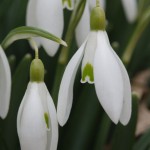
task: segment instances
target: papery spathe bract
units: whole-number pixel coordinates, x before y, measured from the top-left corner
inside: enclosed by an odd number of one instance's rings
[[[6,56],[2,47],[0,45],[0,78],[1,76],[0,83],[0,117],[4,119],[7,116],[9,108],[10,101],[11,89],[11,73],[8,61]]]
[[[52,0],[54,1],[48,0],[29,0],[27,10],[26,20],[26,24],[29,26],[37,27],[45,30],[59,37],[61,37],[63,32],[64,23],[63,16],[63,11],[62,4],[61,0]],[[53,56],[55,55],[58,49],[59,46],[60,45],[52,41],[46,40],[48,39],[38,38],[34,38],[34,39],[38,45],[39,46],[43,46],[46,51],[48,55]]]

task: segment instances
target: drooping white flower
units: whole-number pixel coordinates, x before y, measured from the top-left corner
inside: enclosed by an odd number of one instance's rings
[[[0,78],[1,76],[0,83],[0,117],[4,119],[7,115],[9,108],[10,101],[11,87],[11,73],[8,61],[3,49],[2,48],[0,45]]]
[[[21,150],[55,150],[57,149],[58,137],[58,125],[57,121],[56,110],[52,99],[43,80],[44,73],[44,69],[43,65],[39,59],[34,59],[31,65],[30,74],[30,80],[31,80],[28,85],[27,89],[24,96],[19,109],[17,119],[17,129],[19,137],[21,148]]]
[[[138,13],[138,11],[137,0],[122,0],[122,3],[125,13],[126,16],[128,21],[131,23],[134,22],[137,17]]]
[[[63,32],[64,23],[63,16],[63,11],[62,4],[61,0],[29,0],[27,8],[26,22],[27,26],[31,26],[40,28],[45,30],[59,37],[61,37]],[[42,38],[36,38],[36,42],[38,45],[39,46],[43,46],[46,51],[48,55],[53,56],[55,55],[58,49],[59,45],[59,44],[49,40]]]
[[[119,58],[110,45],[109,40],[107,34],[105,30],[105,16],[103,11],[99,7],[95,7],[92,12],[91,19],[93,19],[91,25],[91,30],[86,40],[77,51],[72,58],[68,64],[65,70],[61,83],[58,97],[57,114],[59,124],[62,126],[67,122],[69,116],[72,105],[73,95],[73,87],[76,74],[82,60],[82,77],[81,82],[83,83],[87,82],[90,83],[94,83],[96,91],[99,101],[106,112],[113,122],[117,124],[120,121],[123,125],[127,124],[130,118],[131,114],[131,90],[129,78],[126,70],[124,66]],[[101,14],[100,16],[97,14]]]

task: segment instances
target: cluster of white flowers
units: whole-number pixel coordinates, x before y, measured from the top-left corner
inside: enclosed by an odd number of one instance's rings
[[[52,99],[43,80],[44,72],[44,67],[41,67],[42,63],[39,59],[33,60],[31,67],[30,81],[19,109],[17,121],[17,126],[19,138],[22,150],[47,150],[45,149],[53,150],[57,150],[58,134],[58,123],[62,126],[66,123],[69,117],[72,105],[73,97],[73,86],[76,74],[82,60],[82,75],[81,82],[83,83],[87,82],[95,85],[96,93],[101,104],[105,111],[114,123],[118,124],[119,120],[124,126],[128,123],[131,115],[131,90],[130,81],[126,70],[123,64],[111,46],[105,29],[105,15],[100,7],[94,7],[98,10],[93,9],[96,0],[87,0],[83,14],[79,23],[76,29],[76,38],[78,46],[80,47],[69,62],[65,70],[60,87],[58,99],[57,113]],[[64,27],[63,10],[65,7],[71,10],[75,7],[74,0],[49,0],[29,0],[27,10],[27,25],[44,29],[53,34],[59,37],[62,37]],[[5,118],[8,112],[10,98],[11,84],[11,75],[9,65],[7,59],[1,46],[0,47],[0,65],[1,73],[0,88],[2,89],[0,92],[0,117]],[[137,15],[137,7],[136,0],[122,0],[123,7],[126,15],[129,22],[133,22]],[[59,46],[58,44],[43,38],[34,38],[38,46],[43,46],[49,56],[55,56]],[[95,19],[101,19],[97,28],[94,24],[90,25],[90,14],[102,13],[102,18],[98,18],[92,17]],[[100,0],[101,5],[105,9],[105,0]],[[37,76],[31,72],[36,69]],[[41,65],[34,67],[34,62]],[[43,69],[41,74],[41,68]]]

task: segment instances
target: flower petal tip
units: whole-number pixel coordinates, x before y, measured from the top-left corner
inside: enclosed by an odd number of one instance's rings
[[[62,40],[60,44],[64,45],[62,46],[68,47],[67,43],[66,42]]]
[[[128,124],[130,119],[127,121],[121,121],[120,119],[121,124],[124,126],[126,126]]]
[[[62,127],[66,124],[66,121],[64,121],[61,115],[60,116],[58,112],[57,114],[57,117],[59,125]]]

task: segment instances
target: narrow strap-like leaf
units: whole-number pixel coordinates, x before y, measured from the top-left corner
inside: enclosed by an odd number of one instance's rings
[[[136,95],[132,95],[132,113],[130,121],[127,126],[124,126],[120,124],[116,127],[116,129],[113,139],[112,150],[131,150],[134,142],[135,136],[135,132],[137,120],[138,108],[138,99],[139,99]]]
[[[9,46],[14,42],[17,40],[24,39],[28,39],[34,37],[42,37],[56,42],[65,46],[67,46],[66,42],[54,35],[48,32],[38,28],[26,26],[24,26],[16,28],[11,31],[10,32],[3,41],[2,44],[1,44],[4,49],[5,49]]]

